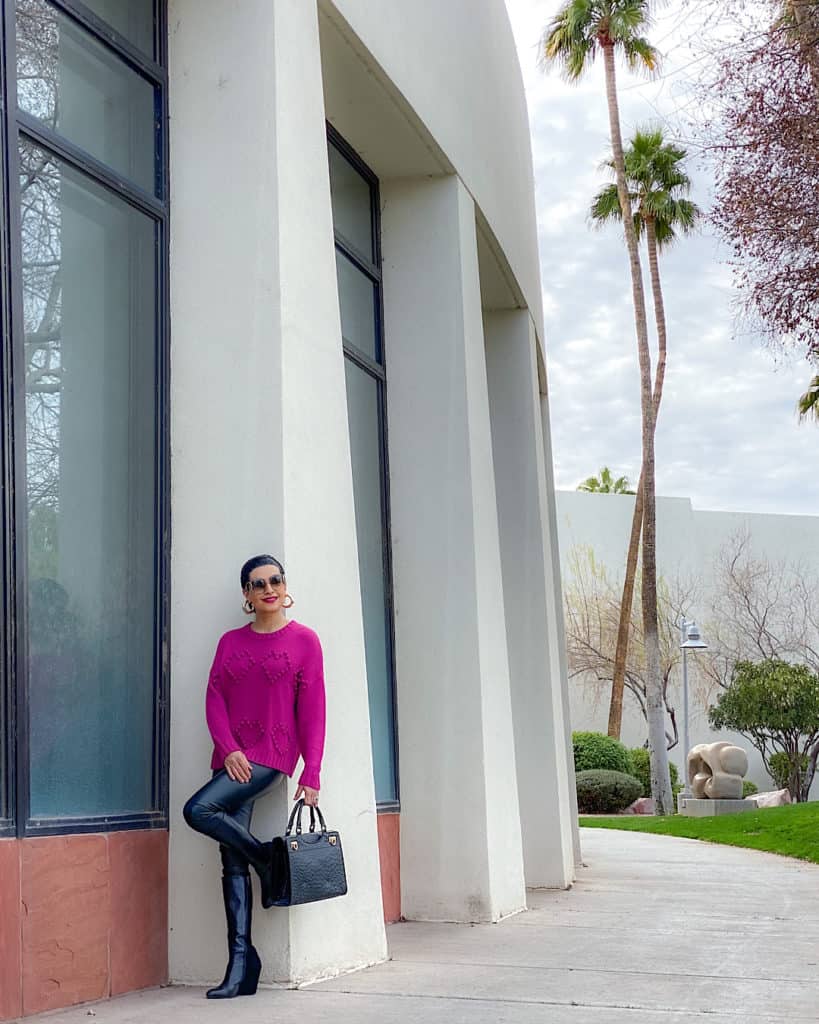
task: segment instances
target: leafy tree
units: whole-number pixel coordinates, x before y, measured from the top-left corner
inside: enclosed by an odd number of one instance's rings
[[[642,598],[648,681],[647,708],[652,769],[652,792],[658,813],[672,813],[673,806],[664,729],[664,709],[661,676],[657,606],[655,466],[654,449],[654,413],[651,364],[645,299],[637,235],[631,211],[621,130],[616,77],[616,55],[623,56],[630,70],[656,71],[659,60],[658,52],[643,33],[651,24],[651,5],[649,0],[566,0],[544,32],[541,48],[543,63],[559,63],[569,81],[577,81],[591,66],[598,55],[603,57],[610,134],[617,190],[621,208],[630,269],[641,384],[643,526]]]
[[[636,493],[630,488],[630,483],[626,475],[615,479],[609,467],[603,466],[600,471],[598,476],[591,476],[577,486],[577,490],[594,493],[610,493],[632,495]]]
[[[715,729],[733,729],[748,738],[762,756],[766,769],[773,778],[781,777],[783,760],[788,767],[788,787],[793,801],[807,801],[819,757],[819,676],[804,665],[794,665],[778,659],[768,659],[757,663],[742,661],[737,663],[730,686],[718,695],[717,702],[709,711],[709,721]]]
[[[779,789],[788,788],[790,791],[795,782],[798,786],[798,778],[795,778],[795,771],[807,772],[809,765],[809,758],[803,754],[796,757],[783,751],[779,751],[770,755],[769,762],[769,771],[775,786]]]
[[[658,341],[658,353],[653,392],[654,431],[660,409],[667,358],[667,328],[659,265],[659,253],[673,243],[679,235],[692,232],[701,215],[699,208],[687,197],[692,184],[683,164],[687,154],[685,149],[665,139],[661,129],[644,129],[636,132],[624,155],[631,210],[638,239],[646,238]],[[619,738],[622,722],[622,709],[629,630],[643,514],[642,478],[638,498],[635,504],[626,562],[608,728],[609,735]],[[616,185],[610,183],[597,194],[591,208],[591,218],[598,226],[611,221],[623,221]],[[604,166],[614,171],[614,160],[608,160]]]
[[[736,0],[709,0],[716,16],[732,25],[732,46],[718,45],[713,70],[700,81],[700,110],[707,111],[699,128],[705,149],[713,155],[716,174],[713,222],[732,254],[731,261],[747,321],[773,346],[794,348],[815,364],[819,359],[819,205],[816,201],[816,183],[819,178],[819,8],[818,0],[757,0],[753,4]]]

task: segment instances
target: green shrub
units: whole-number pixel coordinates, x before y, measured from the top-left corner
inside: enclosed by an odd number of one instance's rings
[[[576,773],[591,770],[609,770],[633,775],[631,759],[628,749],[619,741],[602,733],[592,732],[574,732],[572,736],[575,768]]]
[[[586,770],[578,773],[576,777],[576,786],[579,812],[589,814],[598,814],[619,813],[641,796],[641,783],[632,775],[622,772],[606,770]]]
[[[776,789],[790,788],[790,782],[793,762],[797,757],[800,767],[800,774],[804,775],[808,767],[808,758],[806,754],[790,755],[786,752],[781,751],[772,754],[769,758],[769,772],[774,783]]]
[[[649,751],[643,747],[633,749],[629,752],[633,766],[632,775],[639,780],[642,786],[642,796],[651,797],[650,768],[650,760]],[[669,762],[670,779],[674,796],[681,791],[682,786],[679,780],[679,772],[677,766],[674,762]]]
[[[757,785],[753,782],[749,780],[743,780],[742,797],[744,799],[759,792]]]

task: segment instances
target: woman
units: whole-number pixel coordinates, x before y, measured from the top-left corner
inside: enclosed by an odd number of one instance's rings
[[[254,622],[224,634],[218,644],[207,687],[206,718],[213,741],[212,779],[188,800],[183,812],[189,826],[219,842],[223,868],[222,886],[228,930],[229,962],[221,985],[206,992],[209,999],[255,994],[262,964],[251,942],[251,914],[252,898],[249,864],[259,873],[263,907],[272,907],[275,897],[271,842],[262,842],[249,831],[254,802],[284,774],[292,776],[300,754],[304,763],[295,798],[303,797],[307,806],[317,806],[325,735],[325,703],[322,650],[316,633],[285,615],[292,605],[282,564],[270,555],[259,555],[245,562],[240,575],[246,614],[255,614]]]

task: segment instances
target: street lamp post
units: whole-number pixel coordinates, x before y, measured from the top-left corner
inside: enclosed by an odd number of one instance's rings
[[[683,797],[690,798],[691,794],[688,776],[687,759],[690,748],[689,731],[689,696],[687,662],[687,654],[689,650],[703,650],[708,648],[708,644],[702,640],[699,630],[695,622],[683,620],[680,625],[681,633],[680,649],[683,653],[683,740],[684,746],[683,769],[684,780]]]

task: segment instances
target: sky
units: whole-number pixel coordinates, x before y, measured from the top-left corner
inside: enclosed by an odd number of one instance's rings
[[[556,68],[546,73],[537,68],[538,41],[543,28],[561,5],[559,0],[506,0],[517,44],[529,108],[535,178],[556,484],[569,490],[605,465],[636,482],[640,466],[639,374],[627,260],[621,227],[589,228],[587,207],[606,178],[599,166],[609,150],[603,67],[597,67],[577,85],[565,84]],[[696,508],[770,513],[819,514],[819,426],[798,423],[795,407],[813,374],[804,360],[782,360],[736,329],[736,294],[724,255],[707,225],[660,257],[668,326],[669,361],[656,439],[657,495],[689,497]],[[649,35],[665,57],[660,78],[649,83],[618,66],[623,135],[627,140],[638,126],[661,124],[671,137],[686,138],[685,110],[691,105],[690,82],[702,59],[689,2],[669,0]],[[691,199],[708,209],[712,177],[693,149],[689,168],[694,184]]]

